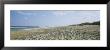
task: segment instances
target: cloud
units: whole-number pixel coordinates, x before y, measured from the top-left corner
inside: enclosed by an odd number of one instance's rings
[[[67,14],[65,11],[55,11],[54,10],[53,15],[58,16],[63,16]]]
[[[36,13],[31,11],[30,12],[25,10],[14,10],[15,12],[21,15],[36,15]]]

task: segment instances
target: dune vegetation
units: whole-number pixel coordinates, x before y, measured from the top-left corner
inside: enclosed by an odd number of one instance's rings
[[[76,25],[72,26],[67,26],[57,27],[43,28],[37,29],[25,30],[15,31],[11,31],[10,36],[12,37],[9,39],[14,40],[100,40],[100,25]]]

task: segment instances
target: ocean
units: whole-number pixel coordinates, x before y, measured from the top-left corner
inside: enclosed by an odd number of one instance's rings
[[[39,27],[35,27],[31,26],[33,27],[29,26],[13,26],[15,27],[11,26],[10,30],[11,28],[11,31],[19,31],[24,30],[28,30],[36,28],[37,28]]]
[[[17,31],[27,29],[29,28],[19,27],[11,27],[11,29],[10,27],[11,31]]]

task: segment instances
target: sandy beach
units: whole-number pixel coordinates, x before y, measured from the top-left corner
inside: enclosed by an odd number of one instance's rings
[[[11,38],[9,39],[14,40],[100,40],[100,26],[98,25],[86,25],[82,26],[66,26],[60,27],[46,28],[38,28],[26,29],[18,31],[11,31]]]

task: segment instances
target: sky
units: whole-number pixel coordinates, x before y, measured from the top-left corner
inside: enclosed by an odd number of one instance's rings
[[[10,12],[11,22],[11,26],[36,26],[45,27],[49,27],[64,26],[78,24],[86,22],[90,22],[99,21],[100,19],[100,11],[98,10],[11,10]]]

